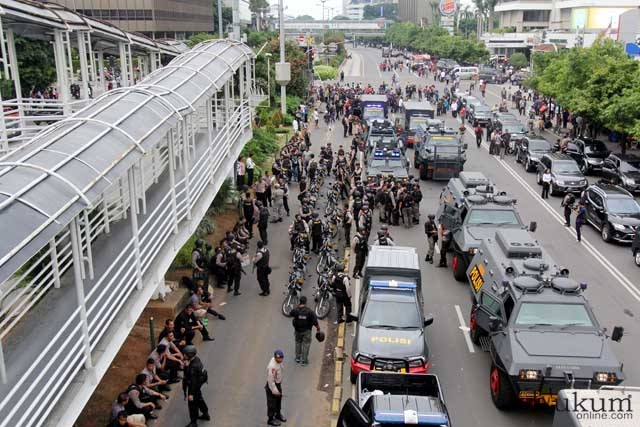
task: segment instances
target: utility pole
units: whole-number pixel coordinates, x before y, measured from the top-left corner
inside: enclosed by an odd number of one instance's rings
[[[281,112],[283,116],[286,114],[286,86],[290,80],[291,72],[289,63],[285,62],[285,40],[284,17],[284,13],[283,0],[279,0],[279,33],[280,55],[280,62],[276,64],[276,82],[281,85]]]

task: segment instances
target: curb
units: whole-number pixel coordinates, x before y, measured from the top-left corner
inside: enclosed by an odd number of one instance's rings
[[[332,397],[331,410],[331,416],[337,416],[340,412],[342,400],[342,381],[344,366],[344,355],[345,333],[346,328],[345,323],[339,323],[337,329],[337,337],[336,346],[334,350],[335,359],[334,378],[334,389]],[[347,246],[345,250],[344,259],[345,264],[348,265],[350,256],[350,250]],[[337,422],[336,420],[331,420],[331,426],[335,426]]]

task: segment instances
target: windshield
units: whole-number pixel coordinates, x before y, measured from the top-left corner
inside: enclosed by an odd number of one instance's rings
[[[598,140],[593,140],[595,141],[585,142],[585,153],[596,153],[605,152],[608,150],[603,142]]]
[[[430,117],[425,114],[426,115],[416,116],[411,116],[409,122],[409,129],[414,130],[418,129],[420,125],[426,125],[427,122]],[[432,114],[431,117],[433,116]]]
[[[449,145],[449,146],[453,145],[457,146],[458,142],[457,138],[453,137],[447,137],[437,136],[429,139],[429,145]]]
[[[640,212],[640,205],[634,199],[630,198],[611,198],[605,200],[609,211],[612,214],[626,215],[639,214]]]
[[[392,146],[395,148],[395,137],[391,136],[376,136],[372,137],[372,139],[375,144],[376,147],[381,146],[387,147],[388,148]]]
[[[577,174],[581,173],[575,161],[557,161],[553,163],[553,172],[561,174]]]
[[[364,107],[363,112],[363,116],[366,118],[372,118],[376,117],[379,118],[383,118],[384,116],[384,108],[383,106],[373,105],[369,105]]]
[[[521,134],[526,133],[526,132],[525,128],[521,125],[515,124],[508,124],[503,126],[503,131],[507,131],[512,134]]]
[[[514,211],[510,210],[475,209],[470,212],[467,217],[467,225],[493,225],[497,224],[504,225],[520,225],[520,222]]]
[[[491,114],[491,110],[486,108],[476,108],[474,112],[475,112],[476,115],[489,115]]]
[[[551,303],[523,303],[517,315],[515,325],[540,325],[538,324],[553,326],[582,326],[593,327],[594,325],[585,306],[581,304]]]
[[[398,298],[395,292],[391,291],[373,292],[364,310],[361,322],[362,326],[367,327],[381,327],[383,326],[395,328],[422,328],[422,323],[417,303],[413,298],[409,298],[409,292],[403,292],[402,298]]]
[[[371,162],[370,166],[373,168],[377,168],[384,167],[385,165],[385,160],[383,159],[373,159]]]
[[[529,150],[532,151],[551,151],[551,145],[549,142],[542,140],[531,140],[533,141],[529,141]]]
[[[627,161],[625,162],[621,162],[620,167],[620,171],[623,172],[627,173],[632,172],[640,172],[640,161]]]

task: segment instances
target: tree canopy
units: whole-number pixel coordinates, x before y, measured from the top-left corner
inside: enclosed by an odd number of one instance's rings
[[[516,52],[511,55],[509,59],[509,63],[514,66],[512,67],[518,68],[522,68],[527,66],[528,65],[528,61],[525,54],[520,52]]]
[[[575,48],[555,53],[534,54],[534,77],[526,82],[544,95],[552,97],[574,114],[579,114],[600,126],[628,135],[640,136],[640,64],[627,56],[621,45],[609,39],[600,38],[589,48]]]
[[[406,48],[431,54],[443,58],[450,58],[462,63],[480,63],[489,58],[489,53],[483,43],[475,40],[455,35],[450,35],[446,29],[434,25],[422,28],[417,25],[412,23],[405,22],[403,23],[396,23],[387,29],[385,37],[386,41],[391,43],[395,46],[401,48]]]
[[[352,20],[347,16],[341,15],[337,15],[332,18],[333,21],[343,21]]]
[[[306,14],[304,15],[300,15],[295,18],[296,21],[311,21],[315,19],[310,15]]]

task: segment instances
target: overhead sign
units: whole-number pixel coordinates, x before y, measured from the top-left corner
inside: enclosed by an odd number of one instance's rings
[[[455,14],[457,10],[457,6],[455,0],[440,0],[439,5],[439,10],[441,15],[444,16],[451,16]]]

